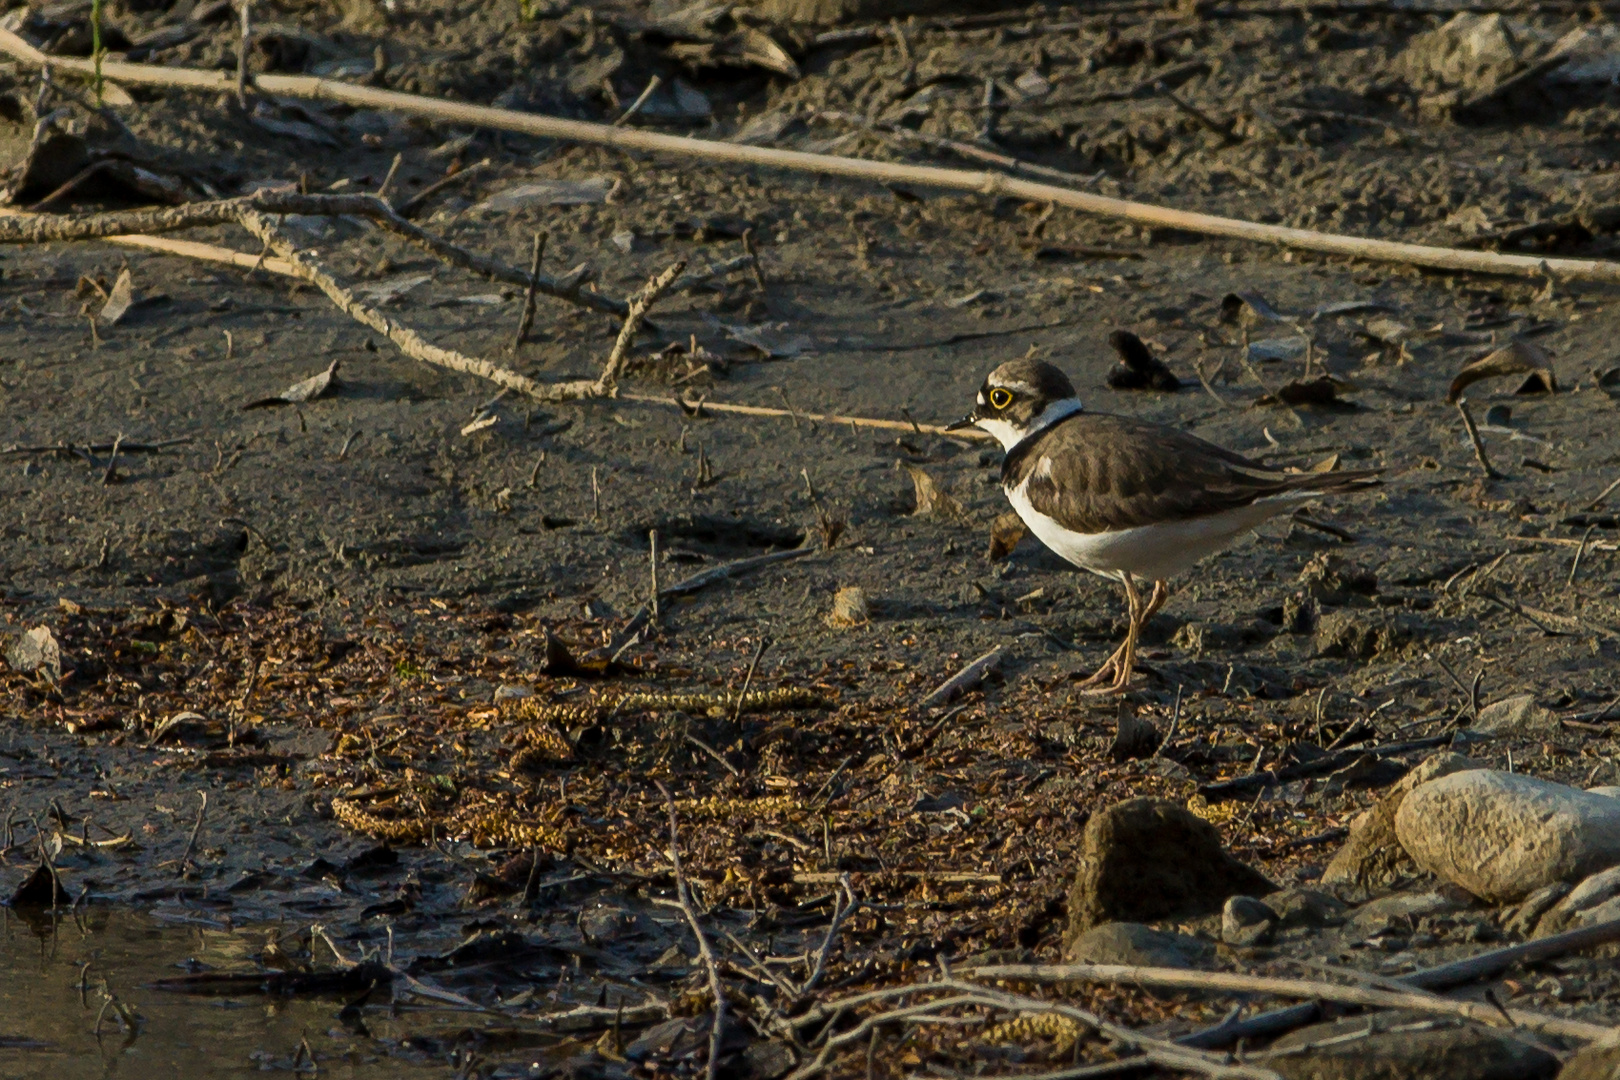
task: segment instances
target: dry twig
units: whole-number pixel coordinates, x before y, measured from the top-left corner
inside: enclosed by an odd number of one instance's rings
[[[1459,1017],[1487,1025],[1497,1023],[1504,1015],[1488,1005],[1444,998],[1418,990],[1402,992],[1308,980],[1258,976],[1235,972],[1218,972],[1101,964],[995,965],[973,969],[972,974],[981,978],[1044,984],[1071,982],[1104,983],[1205,990],[1215,989],[1337,1002],[1343,1004],[1383,1008],[1398,1008]],[[1544,1034],[1568,1037],[1585,1041],[1600,1041],[1620,1037],[1620,1029],[1523,1010],[1509,1010],[1506,1014],[1513,1024]]]
[[[659,901],[667,906],[677,907],[687,919],[696,939],[700,956],[706,970],[714,1003],[709,1042],[709,1052],[706,1075],[708,1080],[716,1080],[726,1011],[726,1001],[718,963],[704,932],[692,901],[680,860],[678,826],[675,802],[670,790],[659,780],[657,785],[668,806],[670,837],[670,858],[672,863],[677,895],[676,901]]]
[[[1550,272],[1560,279],[1620,282],[1620,263],[1447,248],[1326,233],[1169,208],[1115,198],[995,173],[891,163],[686,137],[443,100],[311,76],[259,74],[253,85],[264,94],[339,102],[359,108],[384,109],[484,128],[669,155],[889,183],[909,183],[928,187],[1050,203],[1084,212],[1148,225],[1341,256],[1469,272],[1545,278]],[[229,72],[119,62],[102,64],[105,77],[130,85],[163,86],[217,94],[235,89]],[[0,51],[29,66],[93,74],[94,66],[90,60],[46,55],[11,31],[0,30]],[[1171,80],[1168,71],[1152,77],[1151,86]]]

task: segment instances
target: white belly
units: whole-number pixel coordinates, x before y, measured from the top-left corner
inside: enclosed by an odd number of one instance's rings
[[[1224,549],[1237,537],[1272,518],[1308,501],[1310,497],[1286,496],[1261,500],[1251,505],[1206,516],[1092,534],[1070,531],[1053,519],[1033,509],[1022,485],[1006,492],[1012,506],[1032,532],[1053,552],[1077,567],[1117,579],[1123,571],[1146,580],[1166,580],[1185,571],[1206,556]]]

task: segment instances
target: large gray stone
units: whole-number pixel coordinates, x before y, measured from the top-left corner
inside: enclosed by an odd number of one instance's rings
[[[1406,795],[1417,786],[1444,775],[1483,767],[1461,754],[1445,752],[1427,758],[1391,788],[1381,801],[1353,822],[1349,836],[1326,868],[1321,879],[1324,885],[1369,890],[1394,888],[1402,879],[1416,875],[1417,867],[1401,846],[1395,834],[1394,817]]]
[[[1265,1065],[1291,1080],[1532,1080],[1550,1080],[1558,1070],[1558,1060],[1545,1051],[1496,1032],[1413,1012],[1392,1012],[1369,1017],[1353,1017],[1301,1029],[1284,1036],[1271,1046],[1272,1052],[1294,1050],[1294,1054],[1267,1057]]]
[[[1143,924],[1123,922],[1108,922],[1094,927],[1071,940],[1065,949],[1065,957],[1069,962],[1183,968],[1199,967],[1213,958],[1213,945],[1191,936],[1157,930]]]
[[[1449,774],[1419,786],[1409,793],[1394,816],[1397,840],[1420,867],[1483,898],[1496,902],[1516,901],[1556,881],[1574,882],[1620,862],[1620,801],[1528,776],[1485,770]]]

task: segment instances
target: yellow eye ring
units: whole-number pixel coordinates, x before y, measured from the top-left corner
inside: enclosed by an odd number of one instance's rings
[[[990,404],[997,409],[1004,409],[1011,404],[1013,396],[1011,392],[1004,388],[995,388],[990,391],[989,398]]]

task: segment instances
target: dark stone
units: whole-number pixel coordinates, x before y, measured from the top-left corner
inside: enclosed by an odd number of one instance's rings
[[[1360,1016],[1300,1029],[1281,1038],[1271,1048],[1273,1052],[1322,1044],[1296,1054],[1268,1057],[1265,1065],[1291,1080],[1411,1080],[1422,1076],[1457,1080],[1551,1080],[1558,1068],[1557,1059],[1547,1052],[1497,1032],[1414,1012],[1393,1012],[1372,1017]],[[1372,1032],[1361,1038],[1352,1037],[1372,1025]]]
[[[1101,923],[1120,920],[1136,921],[1195,916],[1219,911],[1226,898],[1235,894],[1263,895],[1277,890],[1262,874],[1233,858],[1222,847],[1217,829],[1175,802],[1142,798],[1118,803],[1095,814],[1085,827],[1078,870],[1068,900],[1070,919],[1065,943]]]
[[[753,1043],[741,1055],[742,1074],[748,1080],[776,1080],[791,1070],[797,1063],[795,1054],[789,1045],[782,1041],[773,1040]]]
[[[1251,896],[1234,896],[1227,899],[1222,914],[1221,937],[1226,944],[1242,947],[1249,947],[1265,944],[1273,935],[1278,922],[1278,915],[1265,903]]]

